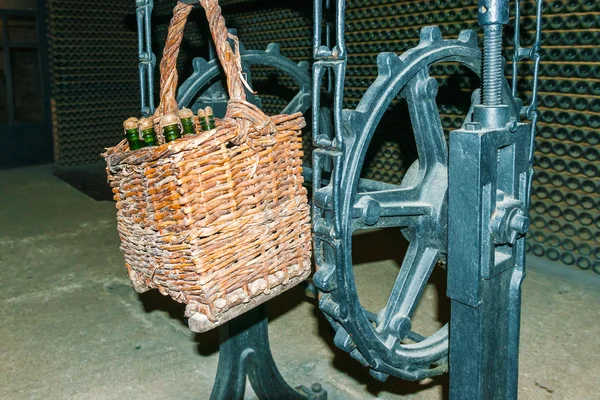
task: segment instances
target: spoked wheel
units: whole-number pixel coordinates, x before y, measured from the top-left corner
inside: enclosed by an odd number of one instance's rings
[[[479,75],[481,55],[475,31],[462,31],[457,40],[443,40],[438,27],[422,28],[419,45],[399,56],[392,53],[381,53],[377,59],[379,74],[354,111],[344,110],[346,143],[329,185],[315,189],[315,203],[318,207],[313,213],[313,225],[317,235],[331,236],[326,240],[316,240],[315,252],[318,269],[314,281],[320,292],[320,307],[336,331],[334,343],[370,369],[374,378],[384,381],[390,374],[408,380],[418,380],[447,372],[448,336],[447,325],[426,338],[412,330],[412,317],[434,267],[447,256],[447,222],[448,152],[436,101],[438,85],[436,79],[429,75],[429,66],[442,62],[457,62]],[[352,235],[356,230],[398,227],[410,243],[387,303],[383,309],[376,314],[364,309],[357,294],[352,257]],[[399,94],[406,101],[415,137],[418,159],[410,168],[400,186],[359,178],[367,150],[378,124],[391,102]],[[503,90],[504,104],[514,104],[506,81]],[[336,190],[339,194],[339,205],[333,201]]]
[[[265,51],[259,50],[246,50],[242,47],[240,51],[242,62],[248,66],[257,65],[269,66],[283,72],[294,80],[299,87],[298,92],[284,108],[281,114],[291,114],[297,112],[305,113],[311,104],[311,82],[308,63],[304,61],[297,64],[291,60],[281,55],[278,44],[270,43]],[[222,72],[218,59],[207,61],[202,58],[194,58],[193,63],[194,72],[180,87],[177,98],[179,105],[191,107],[199,94],[206,92],[207,98],[227,101],[227,95],[222,85],[220,77]]]
[[[269,44],[266,50],[245,50],[240,42],[240,52],[242,61],[245,66],[250,67],[255,65],[268,66],[282,72],[293,79],[298,86],[298,91],[279,114],[291,114],[299,112],[307,116],[307,111],[312,105],[311,98],[312,82],[309,72],[309,64],[305,61],[296,63],[280,54],[279,44],[273,43]],[[178,92],[177,99],[179,105],[191,108],[195,112],[198,107],[210,104],[222,108],[215,110],[217,116],[224,115],[228,96],[222,82],[222,70],[217,59],[207,61],[203,58],[199,57],[193,60],[193,74],[183,82]],[[319,111],[322,129],[325,134],[330,136],[332,128],[330,111],[323,106]],[[306,183],[310,183],[312,179],[312,170],[310,166],[303,164],[303,174]]]

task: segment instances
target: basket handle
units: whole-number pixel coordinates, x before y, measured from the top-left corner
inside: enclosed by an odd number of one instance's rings
[[[218,57],[226,75],[228,92],[231,100],[245,103],[246,98],[245,87],[249,87],[243,76],[238,38],[227,30],[224,19],[221,14],[221,9],[217,0],[198,0],[206,13],[210,30],[215,46]],[[175,7],[168,31],[167,38],[160,64],[160,102],[154,114],[155,118],[168,114],[176,114],[178,110],[176,95],[178,83],[177,60],[187,18],[193,7],[193,4],[186,4],[179,1]],[[233,46],[229,43],[229,39],[233,42]]]

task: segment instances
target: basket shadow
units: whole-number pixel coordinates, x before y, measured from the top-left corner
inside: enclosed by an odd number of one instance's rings
[[[167,318],[174,321],[183,328],[188,329],[187,320],[184,315],[186,305],[179,303],[155,290],[151,290],[137,295],[146,313],[158,312],[164,312]],[[276,297],[278,301],[269,301],[265,304],[267,308],[268,317],[269,321],[276,320],[309,298],[305,295],[305,284],[300,284]],[[203,333],[195,333],[194,340],[197,344],[197,351],[199,355],[208,356],[219,351],[219,327]]]
[[[163,312],[169,320],[174,321],[175,325],[184,329],[188,329],[187,318],[184,317],[185,309],[186,305],[175,301],[168,296],[164,296],[157,290],[152,290],[137,295],[146,313]],[[219,350],[219,329],[213,329],[204,333],[194,335],[194,340],[197,344],[197,350],[198,354],[205,356],[211,355]]]
[[[94,164],[81,165],[73,167],[55,167],[53,173],[55,177],[63,181],[75,189],[97,201],[114,201],[112,190],[107,181],[106,168],[106,164],[102,163],[92,163]]]

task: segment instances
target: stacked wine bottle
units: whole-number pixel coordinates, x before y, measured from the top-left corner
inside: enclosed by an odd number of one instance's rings
[[[64,166],[100,162],[99,154],[106,148],[118,142],[120,137],[119,126],[124,116],[135,114],[139,108],[139,92],[137,32],[123,23],[135,12],[135,2],[94,2],[93,10],[83,6],[80,0],[48,0],[47,28],[49,49],[51,102],[56,163]]]

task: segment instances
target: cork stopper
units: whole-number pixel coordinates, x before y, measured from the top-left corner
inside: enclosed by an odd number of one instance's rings
[[[161,127],[163,127],[173,125],[178,125],[180,124],[180,120],[178,116],[174,114],[166,114],[161,118],[160,123]]]
[[[206,116],[212,116],[213,114],[213,110],[209,105],[205,110]]]
[[[192,110],[191,110],[187,108],[183,108],[177,112],[180,119],[182,119],[193,118],[194,114],[193,114]]]
[[[148,130],[153,128],[154,127],[154,123],[153,118],[143,118],[139,120],[139,129],[142,131]]]
[[[138,127],[138,119],[134,117],[132,117],[124,121],[123,126],[126,131],[128,130],[137,129]]]
[[[200,108],[199,110],[198,108],[197,114],[200,119],[204,118],[206,114],[204,110]]]

